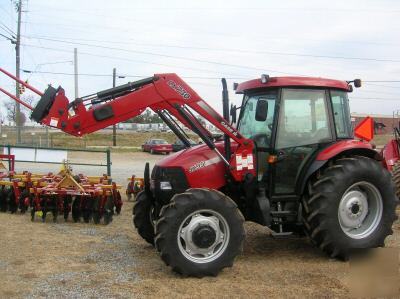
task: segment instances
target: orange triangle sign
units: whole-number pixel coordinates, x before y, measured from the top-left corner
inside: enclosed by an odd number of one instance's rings
[[[355,136],[361,139],[368,141],[368,142],[373,139],[374,135],[374,122],[372,118],[368,116],[360,122],[357,126],[354,131]]]

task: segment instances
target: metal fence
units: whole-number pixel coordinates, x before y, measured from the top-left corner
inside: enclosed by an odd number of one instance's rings
[[[107,175],[111,176],[111,156],[110,149],[103,150],[93,149],[62,148],[42,147],[37,147],[21,145],[11,145],[3,145],[3,153],[10,155],[15,155],[15,162],[41,163],[48,164],[62,164],[64,160],[68,160],[68,152],[78,152],[101,153],[105,155],[104,163],[100,162],[101,163],[85,163],[69,161],[67,162],[71,165],[105,167],[107,171]]]
[[[17,142],[17,126],[4,126],[0,126],[0,145],[21,145],[37,147],[64,147],[85,148],[89,146],[97,145],[106,147],[113,145],[112,134],[112,129],[104,129],[102,136],[94,140],[92,139],[96,136],[90,135],[79,138],[74,137],[52,128],[36,126],[37,127],[27,126],[21,127],[21,141]]]

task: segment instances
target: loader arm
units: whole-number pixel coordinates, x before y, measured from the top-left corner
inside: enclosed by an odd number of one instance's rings
[[[208,104],[187,84],[178,76],[172,73],[166,74],[157,74],[152,77],[129,83],[102,91],[91,95],[76,99],[70,103],[65,94],[64,90],[60,87],[56,89],[49,86],[43,94],[37,93],[42,96],[38,103],[32,111],[31,118],[37,122],[52,127],[57,128],[69,134],[79,137],[127,120],[141,114],[147,107],[160,114],[167,113],[173,116],[201,137],[205,144],[214,151],[226,164],[235,181],[242,181],[247,173],[256,175],[253,164],[254,158],[253,152],[254,146],[253,141],[245,138]],[[198,114],[209,122],[238,144],[237,148],[231,157],[224,156],[216,147],[211,137],[211,133],[199,122],[192,111]],[[7,73],[6,74],[29,88],[26,83]]]

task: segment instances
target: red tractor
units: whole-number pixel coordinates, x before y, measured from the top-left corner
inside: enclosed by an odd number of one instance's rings
[[[131,118],[151,107],[188,148],[158,161],[151,172],[146,163],[144,178],[144,191],[138,194],[133,211],[133,222],[139,233],[148,242],[154,245],[165,263],[181,274],[199,277],[218,274],[223,268],[232,266],[235,257],[241,253],[245,236],[244,221],[252,221],[270,228],[277,237],[305,231],[314,243],[330,256],[345,259],[354,250],[384,246],[385,238],[392,233],[392,225],[396,218],[395,209],[398,202],[390,173],[381,165],[382,157],[367,142],[354,139],[351,126],[347,93],[362,84],[358,79],[350,82],[319,78],[297,77],[271,77],[264,75],[257,79],[235,85],[236,94],[244,94],[236,127],[236,107],[229,108],[226,82],[223,78],[223,118],[176,74],[157,74],[152,77],[129,83],[68,102],[63,89],[49,86],[43,94],[32,87],[41,97],[30,117],[39,123],[57,128],[76,136],[87,134]],[[198,119],[200,115],[225,134],[222,141],[213,141],[211,134]],[[193,146],[180,124],[189,128],[203,140],[202,144]],[[27,83],[17,81],[29,88]]]

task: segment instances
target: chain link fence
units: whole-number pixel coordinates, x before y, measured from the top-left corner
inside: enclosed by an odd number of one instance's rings
[[[17,142],[17,126],[6,126],[2,125],[0,132],[0,145],[21,145],[37,147],[41,147],[54,148],[61,147],[84,148],[95,146],[106,147],[113,145],[112,138],[112,130],[104,130],[104,134],[101,134],[101,136],[91,135],[84,136],[79,138],[72,136],[51,128],[39,127],[33,127],[25,126],[21,128],[21,141]]]

